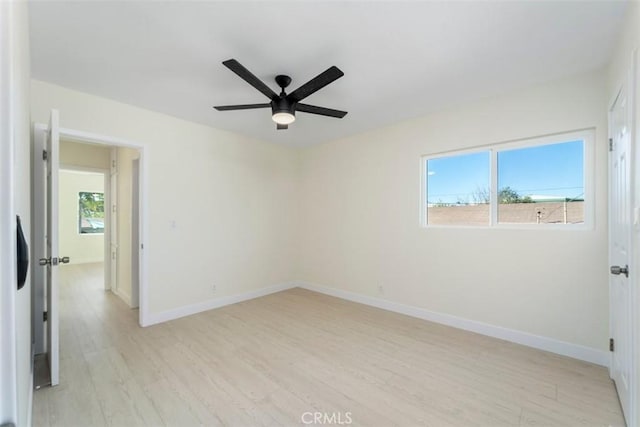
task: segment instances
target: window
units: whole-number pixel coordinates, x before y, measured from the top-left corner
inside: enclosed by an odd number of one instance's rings
[[[488,189],[490,181],[489,162],[490,157],[488,151],[482,152],[427,159],[427,217],[430,225],[446,225],[450,224],[483,225],[488,225],[490,220]]]
[[[79,192],[79,218],[78,229],[80,234],[91,234],[104,233],[104,193],[86,192]]]
[[[534,227],[544,224],[558,224],[563,226],[588,223],[592,204],[590,176],[585,174],[585,165],[589,163],[593,134],[592,130],[495,145],[472,151],[423,157],[423,226],[449,225],[476,226],[515,225],[522,226],[529,224]]]
[[[526,148],[501,151],[497,153],[498,197],[498,223],[555,223],[572,224],[584,222],[584,142],[580,140]]]

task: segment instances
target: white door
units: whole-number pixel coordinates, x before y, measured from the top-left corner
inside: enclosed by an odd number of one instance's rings
[[[41,165],[45,168],[46,184],[41,194],[36,193],[34,197],[42,197],[46,199],[46,224],[45,257],[40,260],[40,264],[46,268],[45,279],[46,284],[47,340],[47,357],[49,365],[52,386],[59,384],[59,316],[58,285],[57,270],[60,262],[68,262],[68,259],[60,259],[58,252],[58,181],[59,159],[59,122],[57,110],[52,110],[46,137],[46,154]]]
[[[34,260],[47,259],[46,238],[46,171],[46,163],[42,154],[46,152],[47,136],[48,131],[45,125],[36,124],[33,131],[34,137],[32,188],[34,195],[32,209],[32,229],[33,233],[32,254]],[[36,262],[31,262],[33,310],[34,347],[34,353],[38,355],[46,353],[46,333],[43,315],[46,309],[46,269]]]
[[[611,108],[609,121],[610,143],[610,237],[609,253],[610,266],[610,299],[611,335],[613,340],[613,349],[611,363],[611,376],[615,382],[622,408],[628,424],[632,421],[631,407],[632,391],[632,303],[629,274],[631,238],[631,182],[630,167],[631,155],[630,151],[631,135],[630,124],[631,110],[626,83],[621,89]]]

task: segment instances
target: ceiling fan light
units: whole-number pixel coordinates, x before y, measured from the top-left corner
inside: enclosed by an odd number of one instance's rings
[[[292,114],[288,112],[277,112],[272,115],[272,119],[275,123],[283,125],[287,125],[293,123],[295,120],[295,116]]]

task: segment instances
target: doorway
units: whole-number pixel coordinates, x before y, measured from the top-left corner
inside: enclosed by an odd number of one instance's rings
[[[61,267],[61,271],[85,264],[96,264],[77,277],[91,278],[91,282],[100,281],[104,282],[104,290],[114,292],[131,310],[139,307],[139,283],[138,254],[136,250],[139,246],[137,233],[139,192],[135,186],[139,185],[139,151],[131,148],[87,143],[80,140],[60,139],[59,203],[59,221],[60,255],[69,258],[70,262]]]
[[[56,139],[52,135],[56,126],[36,125],[34,129],[34,171],[33,175],[34,195],[34,258],[40,258],[45,271],[70,269],[93,264],[93,268],[84,268],[82,275],[66,275],[66,279],[80,277],[86,282],[96,283],[95,277],[88,279],[86,273],[93,271],[100,275],[101,291],[115,294],[127,309],[139,309],[136,315],[139,325],[143,326],[146,313],[145,284],[145,258],[142,253],[144,238],[144,207],[142,202],[145,181],[141,173],[144,169],[143,147],[126,141],[62,128],[57,129]],[[45,361],[50,369],[50,385],[57,385],[59,352],[58,345],[59,301],[56,296],[60,283],[45,280],[52,274],[43,274],[43,270],[34,265],[34,341],[36,354],[46,353]],[[86,245],[91,240],[91,250],[87,247],[78,251],[73,257],[62,252],[74,250],[72,245],[64,245],[64,239],[58,242],[60,236],[59,231],[69,227]],[[66,181],[61,177],[74,175],[78,183],[68,198],[72,206],[61,206],[61,188],[56,181]],[[60,221],[67,221],[63,227],[57,220],[46,226],[53,204],[57,208],[54,217],[60,215]],[[56,203],[46,203],[50,196],[42,197],[48,183]],[[97,187],[88,184],[99,173],[103,186]],[[54,235],[57,243],[48,247],[42,242]],[[102,252],[97,248],[96,240],[101,240]],[[64,209],[74,213],[65,216]],[[132,223],[139,224],[136,230],[132,227]],[[52,112],[52,118],[57,116],[57,112]],[[55,139],[57,144],[50,144]],[[136,267],[135,273],[130,269]]]

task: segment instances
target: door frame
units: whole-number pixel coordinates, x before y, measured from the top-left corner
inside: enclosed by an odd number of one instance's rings
[[[131,223],[132,227],[131,232],[132,236],[131,243],[131,249],[133,254],[136,247],[139,247],[140,243],[139,239],[140,219],[139,211],[140,199],[139,191],[140,173],[140,159],[132,159],[132,202]],[[139,266],[139,260],[132,256],[131,273],[131,307],[139,307],[140,303],[140,299]]]
[[[60,138],[81,143],[90,143],[105,146],[133,148],[139,152],[139,164],[140,166],[138,188],[139,199],[138,208],[140,226],[138,231],[138,235],[140,246],[138,253],[139,277],[139,317],[138,321],[140,326],[144,327],[149,325],[148,302],[147,264],[148,258],[147,254],[148,248],[146,245],[148,233],[148,210],[146,209],[148,193],[148,161],[147,161],[149,149],[147,145],[135,141],[67,128],[59,127]],[[49,125],[38,123],[34,125],[34,129],[47,131]]]
[[[630,111],[629,118],[629,178],[629,217],[631,221],[631,234],[629,241],[629,278],[630,318],[631,354],[629,372],[629,379],[630,403],[626,421],[628,425],[636,425],[638,421],[638,396],[640,396],[640,373],[637,360],[640,355],[640,340],[635,338],[640,330],[640,293],[637,289],[639,282],[640,262],[635,258],[640,247],[640,186],[635,183],[640,176],[640,151],[637,145],[640,140],[640,125],[637,104],[640,94],[640,66],[637,49],[632,52],[630,67],[621,77],[607,106],[608,121],[607,126],[607,135],[609,139],[613,136],[611,132],[611,112],[624,86],[627,88],[627,99]],[[607,170],[608,180],[608,204],[609,208],[608,231],[608,266],[611,265],[611,207],[615,202],[612,198],[611,159],[611,152],[609,149]],[[610,275],[608,282],[609,292],[609,336],[613,337],[613,322],[612,316],[615,309],[612,304],[613,298]],[[613,379],[613,352],[609,359],[609,376]]]
[[[632,315],[633,322],[632,329],[633,336],[637,337],[640,332],[640,291],[638,290],[640,273],[640,261],[638,256],[640,249],[640,182],[640,148],[638,144],[640,140],[640,55],[637,48],[633,53],[633,70],[630,92],[634,112],[631,122],[631,154],[630,158],[631,164],[632,197],[631,202],[633,208],[632,217],[632,229],[631,244],[633,255],[630,266],[635,274],[631,274],[631,286],[634,297],[632,301],[633,310]],[[632,357],[634,364],[633,379],[634,383],[633,387],[634,399],[632,403],[634,418],[633,422],[638,423],[640,409],[638,399],[640,395],[640,339],[636,339],[633,344]]]
[[[109,282],[107,286],[112,292],[117,293],[118,287],[118,276],[117,272],[118,264],[117,249],[119,244],[117,203],[118,195],[118,188],[117,184],[118,180],[117,147],[110,146],[108,183],[110,196],[108,207],[109,215],[109,227],[108,246],[105,248],[106,252],[105,254],[108,260],[108,275]]]

